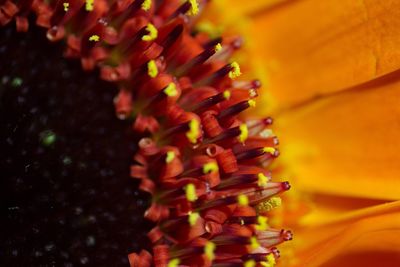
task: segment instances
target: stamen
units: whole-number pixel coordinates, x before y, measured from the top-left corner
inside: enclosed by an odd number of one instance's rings
[[[195,212],[190,212],[188,216],[188,221],[190,225],[190,226],[194,226],[195,225],[197,221],[200,217],[199,213]]]
[[[89,37],[89,41],[98,42],[100,39],[101,38],[97,35],[93,35]]]
[[[256,89],[260,88],[262,84],[261,83],[259,80],[254,80],[252,81],[234,81],[232,82],[232,86],[233,88],[242,89],[250,90],[252,89]]]
[[[266,258],[267,260],[267,261],[271,267],[275,266],[276,262],[276,260],[273,254],[271,253],[272,254],[268,254]]]
[[[217,172],[219,170],[218,166],[216,162],[210,162],[203,165],[203,173],[205,174],[213,172]]]
[[[151,78],[155,78],[158,74],[158,70],[155,60],[150,60],[147,64],[147,70],[148,74]]]
[[[243,143],[247,138],[248,137],[248,133],[247,126],[244,124],[239,125],[241,126],[231,128],[226,130],[213,138],[204,140],[203,143],[206,144],[216,143],[224,140],[232,138],[237,137],[238,140]]]
[[[167,85],[167,86],[163,91],[167,96],[172,97],[177,95],[178,94],[176,86],[173,82],[172,82]]]
[[[145,1],[141,4],[141,8],[145,11],[148,11],[151,7],[152,3],[152,0],[143,0]]]
[[[238,64],[234,62],[235,63],[228,64],[218,70],[209,76],[195,82],[194,86],[202,86],[211,84],[224,77],[227,75],[232,79],[237,77],[241,75],[240,69]]]
[[[249,202],[249,200],[247,196],[243,194],[239,194],[241,195],[238,195],[237,200],[239,205],[242,206],[248,206]]]
[[[158,36],[158,31],[153,24],[149,23],[146,27],[146,31],[149,33],[141,37],[141,39],[146,42],[155,40]]]
[[[177,258],[175,258],[169,261],[167,267],[178,267],[180,263],[180,260]]]
[[[194,144],[197,143],[197,140],[200,136],[200,124],[198,120],[194,119],[193,119],[189,122],[188,127],[189,125],[189,130],[186,134],[186,136],[190,142]]]
[[[68,2],[64,2],[63,5],[65,13],[66,12],[70,9],[69,8],[70,4]]]
[[[281,198],[279,197],[272,197],[266,201],[259,203],[256,207],[256,208],[259,212],[263,212],[270,211],[273,209],[277,208],[277,207],[281,206],[282,202]]]
[[[259,187],[264,187],[266,186],[268,182],[268,178],[262,173],[260,173],[257,175],[258,179],[258,183],[257,183]]]
[[[165,163],[166,161],[166,163],[170,163],[175,159],[175,155],[176,156],[174,151],[168,151],[166,155]]]
[[[171,31],[163,41],[161,45],[164,48],[163,53],[164,55],[168,54],[169,50],[172,46],[178,39],[181,34],[182,34],[183,30],[183,25],[181,24],[179,24]]]
[[[231,95],[231,93],[229,90],[225,90],[224,92],[218,94],[207,98],[203,100],[192,108],[191,110],[194,111],[198,112],[202,111],[207,108],[209,108],[221,102],[229,99]]]
[[[250,240],[250,246],[252,250],[255,250],[260,247],[260,243],[258,242],[257,237],[253,236],[251,236],[249,242]]]
[[[244,267],[255,267],[256,266],[256,262],[252,259],[249,259],[251,260],[246,260],[248,261],[244,262]]]
[[[232,69],[229,73],[229,78],[234,79],[235,79],[241,75],[242,74],[238,63],[236,62],[234,62],[229,65],[233,68]]]
[[[259,173],[258,175],[254,174],[241,174],[239,175],[233,176],[222,180],[218,186],[217,185],[217,189],[221,190],[227,188],[245,184],[250,186],[253,182],[257,180]],[[267,177],[263,175],[267,180],[269,179]]]
[[[217,43],[214,47],[214,51],[217,52],[219,52],[222,48],[222,47],[221,43]]]
[[[249,100],[242,101],[223,110],[217,115],[218,120],[222,120],[236,115],[240,113],[250,107],[255,107],[256,103],[254,100],[251,99]]]
[[[185,188],[186,194],[186,199],[191,202],[193,202],[197,200],[198,198],[196,192],[196,188],[194,184],[190,183],[188,184],[187,184]]]
[[[204,249],[204,253],[209,260],[212,261],[213,261],[215,257],[215,253],[214,252],[216,248],[216,247],[215,243],[214,243],[210,241],[208,241],[205,246]]]
[[[198,55],[177,69],[176,72],[178,76],[182,76],[190,72],[193,68],[202,64],[206,61],[216,53],[223,47],[219,43],[213,47],[208,48],[206,49]]]
[[[268,154],[271,158],[273,157],[277,157],[279,152],[278,151],[277,149],[270,147],[265,147],[263,148],[256,148],[241,152],[240,152],[237,154],[236,155],[237,160],[246,160],[259,157],[264,155],[268,153]]]
[[[243,143],[247,140],[248,136],[248,129],[246,124],[242,124],[239,126],[240,132],[240,136],[239,134],[238,140],[242,143]]]
[[[199,8],[197,0],[190,0],[188,1],[190,4],[190,8],[188,12],[187,13],[188,15],[193,16],[198,14],[199,10]]]
[[[256,230],[260,231],[264,231],[268,229],[268,222],[267,224],[268,218],[264,216],[258,216],[257,219],[258,224],[255,227]]]
[[[91,12],[89,11],[93,11],[94,7],[94,0],[86,0],[85,3],[85,10]]]

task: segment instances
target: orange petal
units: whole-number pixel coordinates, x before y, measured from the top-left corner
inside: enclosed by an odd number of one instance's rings
[[[400,253],[400,240],[398,237],[400,233],[400,213],[397,211],[391,213],[365,218],[348,225],[342,229],[337,228],[336,233],[325,239],[299,252],[298,263],[294,266],[306,266],[310,267],[319,266],[341,255],[369,252],[374,256],[382,252],[393,253]],[[316,232],[310,235],[304,234],[303,238],[310,239],[319,238],[315,235],[325,229],[312,229],[308,232]],[[348,263],[346,266],[355,266]],[[387,265],[378,265],[382,267]]]
[[[399,69],[400,65],[400,51],[396,48],[400,42],[400,1],[396,0],[377,1],[369,0],[360,1],[348,0],[304,0],[300,1],[292,1],[266,12],[261,12],[254,20],[254,24],[251,31],[255,48],[255,59],[259,58],[266,66],[269,86],[267,92],[274,102],[270,102],[280,108],[294,105],[316,97],[343,90]]]
[[[285,2],[289,2],[291,0],[263,0],[251,1],[235,0],[223,1],[219,1],[225,4],[224,5],[235,8],[241,14],[252,14],[256,13],[256,14],[261,12],[276,5],[281,4]]]
[[[298,177],[296,186],[301,190],[349,196],[382,199],[398,199],[400,195],[400,170],[399,166],[400,158],[400,140],[399,136],[400,128],[400,107],[399,103],[400,95],[400,80],[396,77],[389,77],[357,90],[348,91],[322,99],[286,112],[276,117],[276,123],[278,135],[282,141],[281,149],[282,153],[281,161],[293,176],[292,180]]]

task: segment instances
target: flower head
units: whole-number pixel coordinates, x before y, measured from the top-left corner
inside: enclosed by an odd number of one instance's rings
[[[157,225],[147,234],[153,245],[152,253],[144,250],[138,254],[133,253],[129,255],[131,266],[144,267],[152,265],[159,266],[273,266],[279,254],[275,246],[292,238],[290,231],[273,229],[267,223],[268,212],[281,204],[277,195],[291,188],[287,182],[273,182],[267,169],[279,154],[276,137],[272,134],[264,134],[271,122],[270,118],[246,120],[240,115],[246,110],[255,107],[257,91],[261,84],[257,81],[240,81],[241,69],[236,61],[231,60],[231,54],[241,46],[240,39],[223,35],[215,39],[203,32],[196,32],[193,26],[196,18],[205,5],[205,1],[165,1],[157,2],[140,0],[115,2],[103,0],[81,2],[75,1],[61,3],[40,1],[14,3],[9,1],[1,5],[0,23],[4,24],[15,18],[19,32],[28,30],[27,10],[36,13],[37,24],[47,29],[47,38],[51,41],[66,40],[65,56],[80,59],[84,70],[100,69],[100,78],[119,84],[120,90],[114,101],[118,118],[132,121],[133,130],[143,137],[138,144],[139,150],[134,156],[135,163],[131,168],[131,177],[140,180],[140,189],[152,194],[152,204],[145,213],[145,217]]]

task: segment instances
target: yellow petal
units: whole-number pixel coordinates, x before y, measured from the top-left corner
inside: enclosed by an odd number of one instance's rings
[[[400,170],[399,166],[400,158],[400,120],[400,82],[395,75],[357,90],[347,91],[340,94],[327,97],[284,113],[277,117],[277,131],[282,141],[281,151],[283,151],[281,159],[296,180],[298,188],[303,190],[357,197],[384,199],[398,199],[400,195]]]
[[[260,58],[266,67],[268,78],[268,87],[263,97],[274,101],[272,103],[280,108],[295,105],[316,97],[340,91],[399,69],[400,65],[400,51],[398,47],[400,40],[400,1],[394,0],[377,1],[371,0],[356,1],[352,0],[304,0],[300,1],[292,1],[266,12],[259,13],[255,19],[251,32],[254,39],[254,58]]]

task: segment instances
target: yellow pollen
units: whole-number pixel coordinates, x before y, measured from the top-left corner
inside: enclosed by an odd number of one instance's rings
[[[171,83],[168,84],[168,85],[163,91],[167,96],[172,97],[177,95],[178,93],[176,87],[176,85],[175,84],[171,82]]]
[[[222,49],[222,45],[219,43],[214,46],[214,51],[217,52],[221,50]]]
[[[256,208],[259,212],[271,211],[271,210],[280,206],[281,206],[282,202],[282,199],[279,197],[271,197],[269,200],[259,203]]]
[[[266,154],[267,153],[274,154],[276,151],[276,149],[272,147],[264,147],[263,150]]]
[[[166,155],[166,160],[165,158],[166,163],[171,163],[175,157],[175,152],[173,151],[168,151]]]
[[[189,125],[189,130],[186,134],[186,136],[190,142],[194,144],[197,143],[197,139],[199,138],[200,134],[200,124],[198,120],[194,119],[193,119],[189,122],[188,127]]]
[[[69,9],[69,5],[71,5],[67,2],[65,2],[63,4],[64,10],[66,13]]]
[[[218,165],[216,165],[218,164],[214,162],[210,162],[203,165],[203,173],[205,174],[213,172],[217,172],[219,169]]]
[[[250,243],[251,249],[255,250],[256,249],[260,247],[260,245],[256,237],[254,236],[253,235],[250,239]]]
[[[265,231],[268,227],[268,222],[267,224],[268,218],[264,216],[258,216],[257,219],[258,224],[255,226],[256,230],[261,231]]]
[[[152,0],[146,0],[142,3],[141,7],[144,11],[148,11],[151,7],[152,3]]]
[[[147,64],[148,74],[151,78],[155,78],[158,74],[158,69],[155,61],[154,60],[150,60]]]
[[[211,261],[215,258],[215,253],[214,253],[216,246],[213,242],[209,241],[208,241],[205,246],[204,248],[204,252],[207,258]]]
[[[247,101],[249,102],[248,103],[250,107],[256,107],[256,101],[252,99],[251,99]]]
[[[229,78],[234,79],[240,76],[243,73],[241,73],[239,64],[236,62],[231,63],[230,65],[232,69],[229,73]]]
[[[268,254],[266,258],[268,263],[269,263],[271,267],[275,266],[276,262],[275,258],[272,253],[270,254]]]
[[[252,259],[249,259],[251,260],[246,260],[248,261],[244,262],[244,267],[255,267],[256,266],[256,262]]]
[[[240,134],[238,137],[238,140],[242,143],[243,143],[247,140],[248,136],[248,129],[246,124],[242,124],[239,126]]]
[[[246,195],[242,194],[240,194],[239,196],[238,194],[237,200],[239,205],[242,206],[248,206],[249,202],[248,197]]]
[[[169,261],[167,267],[178,267],[180,263],[180,260],[177,258],[175,258]]]
[[[258,186],[260,187],[264,187],[266,186],[268,182],[268,178],[262,173],[258,173]]]
[[[189,183],[185,188],[186,193],[186,197],[188,201],[193,202],[197,200],[197,197],[195,185],[191,183]]]
[[[97,35],[93,35],[89,37],[89,41],[91,41],[98,42],[100,39],[101,38]]]
[[[229,100],[231,96],[231,92],[229,90],[225,90],[223,93],[223,97],[227,100]]]
[[[191,6],[188,12],[187,13],[188,15],[193,16],[197,14],[198,14],[199,10],[199,6],[197,1],[195,0],[190,0],[187,2],[189,2]]]
[[[94,0],[86,0],[85,3],[85,10],[88,11],[93,11],[94,7]]]
[[[146,27],[146,31],[149,33],[143,36],[142,35],[142,40],[145,41],[150,41],[155,40],[158,36],[158,31],[153,24],[149,23]]]
[[[200,217],[199,213],[195,212],[190,212],[188,216],[188,221],[191,226],[194,226],[195,225],[197,221]]]

